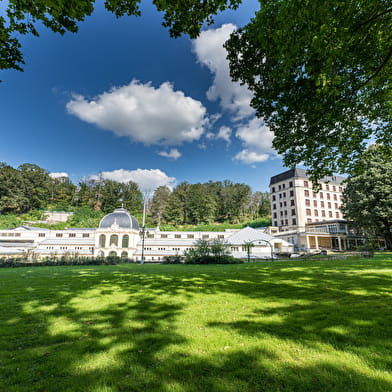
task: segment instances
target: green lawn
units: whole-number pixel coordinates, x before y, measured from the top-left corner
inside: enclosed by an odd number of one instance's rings
[[[135,265],[76,267],[45,267],[6,269],[0,270],[0,391],[93,392],[106,391],[149,392],[154,391],[209,392],[285,391],[392,392],[392,254],[383,254],[370,259],[323,261],[299,261],[210,266],[206,265]]]

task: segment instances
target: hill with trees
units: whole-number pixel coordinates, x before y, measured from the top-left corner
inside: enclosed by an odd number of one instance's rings
[[[34,164],[27,163],[15,168],[5,163],[0,163],[0,228],[11,228],[27,222],[42,220],[44,210],[74,211],[73,215],[68,221],[52,225],[38,222],[34,225],[59,229],[66,227],[96,227],[103,216],[122,206],[127,209],[141,222],[143,208],[143,196],[137,184],[131,181],[123,183],[101,178],[84,178],[75,186],[68,177],[53,178],[46,170]],[[229,227],[260,226],[270,225],[270,201],[268,192],[253,192],[247,184],[224,181],[191,184],[183,182],[173,189],[163,186],[157,188],[147,207],[147,226],[158,226],[166,230],[184,229],[189,230],[222,230]]]

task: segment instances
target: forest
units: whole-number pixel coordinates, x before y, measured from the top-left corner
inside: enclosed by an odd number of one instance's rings
[[[35,164],[25,163],[16,168],[4,163],[0,163],[0,228],[11,228],[26,222],[35,222],[43,219],[44,210],[73,211],[74,215],[66,222],[48,226],[44,223],[33,223],[37,225],[60,229],[64,227],[96,227],[103,216],[122,206],[127,209],[140,221],[143,209],[143,195],[137,184],[132,181],[125,183],[99,178],[83,178],[76,185],[67,177],[52,178],[48,171]],[[248,224],[252,226],[264,226],[270,224],[270,200],[268,192],[252,192],[249,185],[226,180],[193,184],[182,182],[172,189],[166,186],[159,186],[147,203],[147,225],[159,226],[163,230],[171,230],[178,229],[191,230],[196,228],[200,230],[220,230],[230,227],[241,227]]]

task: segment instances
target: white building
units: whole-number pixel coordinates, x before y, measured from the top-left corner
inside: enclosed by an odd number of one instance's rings
[[[271,251],[276,254],[293,253],[293,246],[283,239],[272,236],[266,233],[266,229],[253,229],[248,227],[240,230],[226,230],[222,232],[200,232],[162,231],[155,229],[145,228],[144,239],[137,220],[125,208],[119,208],[104,217],[101,221],[97,229],[77,229],[51,230],[25,226],[21,226],[11,230],[0,230],[0,256],[18,255],[35,256],[39,258],[65,256],[63,255],[76,256],[98,257],[117,256],[141,261],[143,252],[145,261],[152,262],[161,262],[165,256],[183,255],[185,251],[193,247],[198,240],[209,240],[218,239],[226,242],[233,256],[239,258],[247,258],[247,253],[245,243],[250,242],[254,245],[251,252],[254,257],[266,258],[271,257]]]

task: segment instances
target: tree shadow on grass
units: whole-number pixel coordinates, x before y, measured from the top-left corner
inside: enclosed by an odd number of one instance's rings
[[[34,272],[29,279],[29,272],[18,273],[12,298],[8,298],[0,312],[2,328],[0,367],[2,390],[22,392],[27,391],[160,391],[209,391],[213,392],[248,391],[341,391],[371,392],[392,390],[392,383],[379,374],[391,370],[390,344],[391,326],[388,304],[384,298],[390,279],[382,274],[374,275],[365,271],[368,265],[362,263],[364,274],[351,275],[352,268],[345,266],[341,273],[326,272],[326,266],[315,265],[300,269],[294,264],[267,266],[231,266],[227,268],[151,266],[143,270],[135,266],[100,268],[43,269],[41,278]],[[245,301],[259,299],[260,305],[242,311],[237,321],[211,321],[205,325],[218,335],[227,331],[261,340],[266,337],[300,346],[307,350],[326,350],[329,345],[333,350],[361,358],[368,367],[377,372],[367,374],[354,365],[320,358],[310,363],[293,359],[287,360],[276,347],[216,348],[208,353],[191,354],[182,348],[192,343],[192,338],[179,329],[177,322],[194,300],[200,301],[218,295],[237,295]],[[282,301],[278,307],[261,306],[266,299],[270,301]]]

